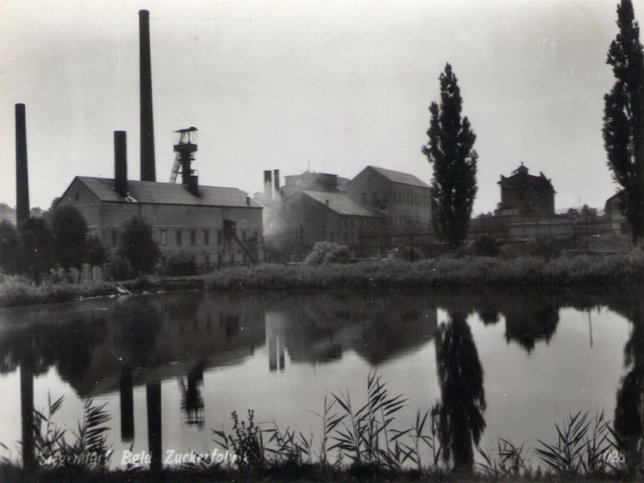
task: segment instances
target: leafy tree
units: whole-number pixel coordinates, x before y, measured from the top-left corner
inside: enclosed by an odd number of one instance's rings
[[[41,218],[30,217],[21,228],[20,233],[22,252],[22,258],[24,271],[32,276],[35,283],[39,283],[41,279],[41,274],[46,272],[55,265],[53,237],[53,233],[46,221]]]
[[[639,27],[634,18],[633,6],[630,0],[622,0],[617,9],[619,32],[609,47],[607,62],[612,68],[616,81],[611,91],[604,96],[605,101],[603,135],[605,148],[608,156],[608,165],[612,172],[614,180],[624,188],[623,211],[631,227],[633,240],[641,238],[644,228],[644,214],[642,185],[644,181],[644,140],[641,133],[643,128],[641,111],[642,107],[642,83],[643,51],[639,39]]]
[[[461,119],[462,100],[456,77],[449,63],[439,77],[440,85],[440,105],[433,101],[430,106],[430,126],[427,132],[430,142],[421,149],[433,167],[432,194],[431,198],[432,218],[434,229],[439,238],[447,242],[450,247],[459,247],[466,238],[474,199],[477,191],[476,180],[476,167],[478,155],[473,148],[476,137],[466,116]]]
[[[18,273],[20,269],[20,236],[14,224],[7,220],[2,220],[0,223],[0,269],[6,273],[13,274]]]
[[[162,255],[161,254],[157,244],[152,237],[152,227],[139,217],[134,216],[123,222],[119,245],[118,254],[129,261],[136,273],[148,273],[152,271]]]
[[[68,205],[66,206],[59,206],[54,209],[51,216],[51,224],[54,235],[55,251],[56,260],[63,268],[68,269],[72,267],[80,268],[84,260],[85,256],[87,230],[87,224],[83,216],[77,208],[73,206]]]
[[[91,234],[86,237],[84,260],[83,261],[88,263],[92,266],[102,266],[107,259],[107,251],[105,247],[100,239],[94,235]]]

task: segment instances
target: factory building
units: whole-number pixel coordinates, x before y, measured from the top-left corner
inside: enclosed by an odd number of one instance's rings
[[[254,262],[262,259],[262,210],[260,205],[236,188],[200,186],[197,196],[181,185],[146,181],[128,181],[127,194],[122,197],[114,188],[114,180],[105,178],[76,177],[62,196],[57,206],[72,205],[79,209],[87,221],[89,231],[98,237],[113,254],[117,250],[119,231],[123,221],[132,216],[141,217],[152,226],[153,236],[165,258],[189,259],[202,269],[229,264]]]
[[[279,170],[264,172],[264,193],[256,196],[265,204],[265,229],[267,241],[272,248],[273,254],[279,258],[289,255],[304,256],[319,241],[328,241],[342,243],[350,247],[355,255],[360,256],[365,250],[365,244],[383,231],[385,222],[383,216],[349,197],[339,186],[339,182],[345,185],[347,181],[334,174],[306,172],[299,175],[286,176],[284,187],[279,186]]]
[[[357,251],[364,243],[363,239],[367,237],[371,238],[382,232],[385,220],[383,216],[352,200],[345,193],[304,190],[292,195],[283,202],[281,214],[284,220],[288,220],[288,229],[291,233],[295,248],[301,253],[305,253],[312,248],[317,241],[328,241],[342,243]]]
[[[124,221],[133,216],[139,216],[152,227],[153,236],[165,260],[191,261],[202,270],[227,264],[263,261],[262,238],[262,207],[243,192],[235,188],[200,186],[198,176],[191,166],[197,149],[196,138],[197,131],[194,127],[178,130],[174,146],[175,158],[169,182],[157,182],[155,164],[149,25],[149,13],[143,9],[139,12],[140,52],[141,181],[127,180],[126,135],[125,131],[114,131],[115,163],[114,178],[75,177],[58,202],[57,206],[71,205],[79,209],[87,221],[89,230],[114,254],[118,245],[119,231]],[[175,184],[177,174],[181,174],[181,184]]]
[[[371,166],[367,166],[349,182],[346,188],[349,197],[358,202],[383,215],[387,223],[386,230],[389,235],[399,235],[411,233],[418,234],[426,234],[431,231],[431,187],[412,174]]]
[[[301,174],[285,176],[285,184],[280,188],[278,178],[271,180],[271,174],[279,175],[277,170],[264,172],[264,193],[258,196],[265,204],[265,230],[268,244],[278,251],[293,255],[305,255],[319,241],[330,241],[347,245],[356,257],[381,255],[390,248],[411,243],[409,235],[416,236],[416,243],[425,243],[431,229],[431,210],[430,187],[414,176],[405,173],[369,166],[351,180],[329,173],[305,172]]]

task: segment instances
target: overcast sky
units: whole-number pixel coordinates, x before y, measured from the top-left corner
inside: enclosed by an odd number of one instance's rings
[[[14,104],[26,103],[31,205],[45,208],[64,191],[75,175],[113,177],[113,130],[127,130],[129,178],[139,179],[138,9],[150,9],[157,181],[168,181],[173,159],[173,130],[195,125],[200,131],[196,165],[202,184],[238,187],[251,193],[261,190],[263,169],[279,168],[284,176],[308,169],[352,177],[368,164],[410,172],[429,183],[433,172],[421,152],[429,121],[428,104],[439,97],[438,75],[449,61],[457,75],[464,102],[463,111],[470,119],[477,136],[479,190],[473,212],[492,211],[500,199],[498,180],[523,162],[535,175],[542,171],[554,182],[557,210],[585,203],[599,208],[616,189],[607,166],[601,133],[604,95],[615,81],[605,58],[610,41],[616,36],[616,0],[520,1],[235,0],[172,1],[91,0],[1,0],[0,5],[0,143],[5,176],[0,176],[0,201],[15,207],[15,147]],[[634,2],[638,19],[644,14],[644,2]]]

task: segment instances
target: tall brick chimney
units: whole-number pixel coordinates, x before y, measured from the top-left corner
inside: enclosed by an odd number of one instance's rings
[[[16,201],[17,227],[20,228],[29,219],[30,213],[28,177],[27,152],[26,125],[25,105],[20,103],[15,105],[16,141]]]
[[[156,181],[155,166],[154,134],[152,92],[151,63],[149,22],[149,12],[146,10],[139,10],[140,69],[140,107],[141,163],[141,174],[140,179],[143,181]]]

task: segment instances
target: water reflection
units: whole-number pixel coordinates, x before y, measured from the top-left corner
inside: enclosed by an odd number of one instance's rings
[[[376,366],[422,346],[433,338],[436,328],[436,306],[430,301],[410,293],[380,294],[379,298],[365,294],[352,294],[328,293],[318,294],[305,293],[297,295],[297,303],[290,297],[278,297],[267,304],[266,321],[270,372],[285,370],[284,352],[287,352],[292,363],[327,363],[341,359],[344,352],[354,351],[372,365]]]
[[[134,438],[134,411],[133,388],[132,370],[124,367],[121,371],[120,388],[119,394],[120,404],[121,434],[121,440],[125,442],[131,442]]]
[[[59,375],[81,397],[116,393],[120,415],[120,439],[124,442],[135,441],[135,418],[147,418],[147,441],[153,468],[161,468],[162,436],[162,409],[177,407],[168,403],[168,394],[161,390],[161,382],[172,380],[179,387],[180,413],[172,416],[197,429],[204,428],[207,414],[218,409],[206,399],[208,378],[203,375],[212,369],[240,364],[254,357],[262,360],[259,366],[266,375],[288,376],[293,365],[321,365],[338,363],[350,352],[370,366],[375,368],[419,350],[434,338],[441,402],[439,415],[448,457],[457,471],[470,472],[474,461],[473,444],[478,444],[486,424],[483,414],[486,404],[482,366],[467,315],[476,313],[487,328],[506,327],[502,336],[508,344],[518,344],[528,354],[538,343],[553,340],[559,324],[559,309],[571,306],[585,310],[602,304],[629,318],[632,328],[625,350],[625,372],[616,396],[615,429],[620,434],[629,466],[640,466],[644,411],[644,334],[641,301],[633,294],[588,293],[574,294],[539,292],[518,293],[484,292],[380,291],[347,293],[315,292],[244,294],[178,293],[13,309],[0,311],[0,374],[20,370],[23,457],[26,467],[34,463],[33,433],[34,379],[53,366]],[[134,387],[145,388],[146,414],[135,411]],[[449,320],[437,327],[437,307],[449,312]]]
[[[437,370],[441,394],[441,401],[438,409],[440,438],[443,446],[443,456],[446,463],[452,458],[454,471],[461,473],[472,473],[474,462],[473,444],[478,444],[486,425],[483,413],[486,407],[485,394],[483,386],[483,371],[470,328],[466,321],[466,315],[461,312],[450,313],[449,321],[441,323],[435,342],[436,348]]]
[[[199,427],[203,427],[205,420],[205,406],[201,391],[201,386],[203,386],[203,364],[199,364],[186,376],[179,377],[179,383],[181,387],[182,397],[181,408],[184,415],[184,421],[190,425],[196,425]]]
[[[630,319],[632,323],[630,336],[624,349],[624,364],[627,371],[621,382],[617,395],[614,422],[614,428],[618,436],[619,446],[623,454],[627,468],[631,473],[644,466],[643,456],[644,452],[644,312],[641,308],[632,310]]]

